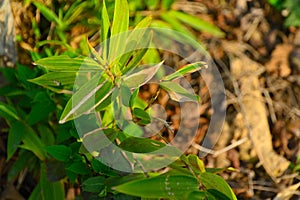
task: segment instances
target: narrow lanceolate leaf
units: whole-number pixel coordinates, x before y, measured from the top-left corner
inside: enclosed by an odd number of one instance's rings
[[[41,196],[43,200],[51,200],[58,199],[56,200],[63,199],[64,199],[65,195],[63,181],[51,182],[47,179],[47,174],[45,165],[43,163],[42,165],[40,179],[40,188]]]
[[[5,104],[1,102],[0,103],[0,116],[6,118],[4,119],[12,118],[16,120],[19,120],[19,118],[15,109],[15,108],[12,107],[12,106]]]
[[[186,89],[179,84],[174,82],[165,81],[160,83],[159,82],[160,87],[167,91],[172,99],[175,101],[181,102],[188,101],[199,101],[199,96],[198,96],[191,92]]]
[[[128,30],[129,20],[129,10],[127,0],[116,0],[115,3],[114,14],[111,34],[112,36]]]
[[[70,158],[72,152],[71,148],[68,147],[64,145],[54,145],[50,146],[47,146],[46,149],[49,154],[57,160],[62,161],[68,161]]]
[[[201,19],[196,17],[182,12],[176,11],[170,11],[169,14],[175,17],[179,20],[188,25],[200,31],[201,31],[212,34],[213,35],[217,37],[223,37],[224,35],[224,33],[217,27]]]
[[[111,31],[110,45],[109,52],[109,62],[110,64],[117,61],[115,59],[122,55],[124,51],[125,46],[124,45],[127,35],[125,32],[128,30],[129,22],[129,10],[127,0],[116,0],[115,3],[114,14],[112,26]]]
[[[105,177],[101,176],[96,176],[98,177],[93,177],[89,178],[82,183],[82,187],[83,191],[89,192],[100,193],[105,187],[104,183],[105,181]]]
[[[101,39],[102,45],[101,44],[102,50],[102,57],[106,60],[108,56],[108,46],[109,41],[108,40],[107,41],[110,28],[110,22],[106,6],[105,1],[106,0],[103,0],[102,17],[101,35]]]
[[[103,74],[101,73],[97,73],[94,77],[80,88],[72,97],[68,102],[62,114],[60,119],[60,123],[65,123],[65,122],[78,117],[82,115],[83,114],[87,114],[93,111],[93,109],[100,105],[105,100],[108,98],[113,91],[113,83],[109,80],[105,80],[105,77],[101,75]]]
[[[173,73],[165,77],[164,78],[163,80],[171,81],[175,79],[179,78],[185,75],[190,74],[194,72],[198,71],[204,68],[207,68],[207,66],[205,62],[194,62],[196,63],[192,63],[185,66]]]
[[[146,27],[149,27],[151,23],[151,17],[146,17],[136,26],[134,30],[131,31],[127,39],[126,40],[126,47],[124,51],[125,54],[121,56],[120,63],[122,66],[121,70],[125,73],[132,69],[141,59],[147,51],[150,45],[152,39],[153,33]],[[126,64],[128,62],[129,58],[131,58],[130,63]]]
[[[47,155],[46,154],[45,148],[44,150],[45,145],[42,141],[38,136],[36,132],[30,127],[27,125],[23,123],[24,129],[24,133],[23,140],[22,140],[24,144],[20,146],[20,147],[28,150],[32,152],[41,160],[44,161]]]
[[[77,72],[80,70],[81,72],[102,71],[103,67],[99,65],[96,61],[91,58],[85,57],[70,58],[70,57],[65,55],[62,55],[58,56],[54,56],[41,59],[35,62],[36,65],[39,65],[50,71],[59,72]]]
[[[187,35],[187,36],[191,37],[195,39],[195,37],[193,33],[188,30],[188,28],[177,19],[176,16],[173,15],[168,12],[164,13],[162,13],[161,16],[162,19],[172,26],[173,30],[175,30]]]
[[[215,196],[220,198],[221,196],[224,200],[228,199],[229,200],[237,200],[236,196],[235,195],[230,187],[223,178],[215,174],[207,172],[206,172],[199,174],[199,178],[201,182],[208,192],[209,192]]]
[[[146,198],[164,198],[177,199],[181,199],[185,196],[192,191],[197,190],[199,186],[197,181],[194,177],[181,175],[172,175],[166,174],[151,178],[128,182],[112,188],[120,192],[131,195]]]
[[[76,84],[81,85],[87,82],[88,78],[87,77],[87,72],[83,73],[73,72],[50,72],[34,79],[29,80],[29,81],[39,85],[45,87],[58,93],[62,93],[67,91],[63,89],[71,89],[74,87],[75,81],[76,79]],[[71,92],[70,90],[69,93]]]
[[[34,4],[40,11],[47,20],[51,22],[55,22],[57,25],[61,26],[63,25],[62,21],[60,21],[57,15],[51,10],[44,5],[38,2],[34,2]]]
[[[164,61],[161,62],[153,66],[149,66],[145,67],[139,66],[141,67],[136,68],[123,76],[123,80],[124,80],[123,84],[130,88],[136,88],[141,86],[145,84],[150,81],[157,72],[158,70],[162,65]]]
[[[145,138],[133,137],[129,137],[122,141],[121,144],[118,146],[124,150],[137,153],[152,153],[150,152],[156,153],[158,153],[154,151],[158,151],[163,149],[163,153],[161,152],[160,151],[161,156],[164,152],[165,155],[172,156],[178,156],[182,155],[182,152],[178,149],[177,148],[163,143],[155,140]]]
[[[18,122],[16,122],[12,124],[8,135],[7,152],[7,160],[9,160],[13,155],[16,151],[24,136],[26,127],[25,126],[22,122],[16,121]]]

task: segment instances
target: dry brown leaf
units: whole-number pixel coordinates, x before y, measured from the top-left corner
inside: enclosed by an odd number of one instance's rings
[[[288,168],[290,162],[283,157],[275,153],[273,149],[272,143],[272,139],[267,118],[267,112],[265,106],[263,97],[261,93],[258,76],[256,72],[260,69],[259,65],[245,56],[241,56],[240,58],[236,58],[231,60],[231,69],[234,70],[232,74],[240,83],[240,88],[242,93],[241,100],[243,116],[245,120],[245,124],[249,127],[250,134],[249,135],[259,159],[266,171],[275,181],[277,176],[278,177],[282,175],[284,171]]]
[[[289,55],[292,50],[292,45],[288,44],[278,44],[275,49],[272,53],[270,61],[267,63],[266,64],[266,68],[269,73],[273,73],[278,76],[282,77],[286,77],[290,75],[291,73],[291,69],[289,63],[289,58],[288,60]]]
[[[284,189],[279,193],[278,193],[274,199],[275,200],[288,200],[293,196],[300,186],[300,183],[296,183],[298,184],[295,184]]]

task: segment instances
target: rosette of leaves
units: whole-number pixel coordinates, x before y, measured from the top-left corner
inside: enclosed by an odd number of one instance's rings
[[[98,52],[90,46],[91,57],[70,57],[66,55],[53,56],[37,60],[35,64],[42,67],[47,73],[30,81],[56,92],[71,94],[71,97],[62,111],[59,122],[64,123],[74,120],[87,119],[92,116],[95,121],[91,129],[79,136],[79,140],[83,143],[92,143],[97,144],[97,148],[86,149],[82,147],[80,151],[85,157],[87,166],[83,167],[82,162],[70,165],[67,169],[73,173],[87,167],[87,173],[82,173],[82,187],[83,191],[94,194],[98,197],[105,197],[111,195],[117,196],[123,194],[145,198],[160,198],[209,199],[236,199],[229,185],[218,175],[205,169],[203,163],[198,157],[193,155],[185,156],[176,148],[164,143],[141,137],[142,132],[140,127],[149,124],[152,119],[150,106],[138,96],[139,88],[150,81],[153,77],[160,77],[159,86],[168,92],[185,97],[192,101],[198,101],[199,97],[187,90],[178,83],[173,81],[179,77],[196,71],[205,65],[201,62],[193,63],[185,66],[171,74],[161,76],[156,76],[163,62],[150,65],[139,65],[149,48],[152,41],[152,35],[147,28],[151,23],[151,17],[147,17],[140,21],[133,30],[128,32],[129,26],[129,8],[126,0],[116,0],[112,23],[107,12],[105,1],[103,1],[101,28],[101,38],[102,46]],[[128,162],[128,166],[135,172],[138,167],[140,174],[124,174],[105,168],[103,164],[94,158],[101,160],[101,150],[106,148],[112,143],[125,151],[137,154],[158,151],[163,148],[167,148],[165,155],[176,158],[175,162],[169,165],[171,170],[167,173],[147,172],[143,169],[147,163],[138,163],[134,157],[128,154],[118,154]],[[57,145],[47,147],[48,153],[58,160],[67,163],[70,156],[70,149]],[[89,166],[94,171],[94,175],[88,172]],[[156,162],[164,162],[164,159],[157,159]],[[139,44],[146,48],[138,48]],[[66,156],[60,152],[66,152]]]

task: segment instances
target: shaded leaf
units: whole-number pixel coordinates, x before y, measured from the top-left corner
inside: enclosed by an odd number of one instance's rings
[[[17,112],[14,107],[11,106],[2,102],[0,102],[0,116],[4,118],[5,119],[14,118],[12,119],[19,120],[19,118]]]
[[[33,152],[40,160],[45,160],[46,156],[46,152],[44,148],[45,146],[37,134],[32,128],[27,125],[23,123],[24,127],[24,131],[23,142],[24,144],[20,146],[20,147],[28,150]]]
[[[136,153],[157,153],[154,151],[158,151],[164,149],[163,153],[167,155],[172,156],[179,156],[183,153],[180,150],[172,146],[170,146],[158,141],[145,138],[131,137],[129,137],[122,141],[121,144],[118,146],[124,150]],[[162,152],[160,152],[161,153],[162,155]]]
[[[105,187],[104,183],[105,179],[105,177],[97,176],[98,177],[93,177],[89,178],[82,183],[82,187],[83,191],[89,192],[100,193],[100,191],[104,189]]]
[[[64,199],[65,195],[63,182],[59,181],[55,182],[50,182],[47,178],[45,166],[43,163],[42,166],[40,180],[40,190],[42,198],[44,200]]]
[[[11,158],[18,148],[19,145],[24,137],[24,136],[26,133],[26,129],[25,125],[21,122],[19,121],[17,121],[11,125],[8,136],[7,149],[7,160],[9,160]]]
[[[75,162],[74,162],[67,168],[66,169],[76,174],[85,175],[90,173],[90,170],[88,166],[86,165],[88,164],[86,164],[81,161],[77,161]]]
[[[72,153],[71,149],[68,147],[64,145],[55,145],[51,146],[47,146],[46,149],[49,154],[56,159],[60,161],[67,161],[69,160]]]
[[[61,27],[63,26],[63,24],[55,13],[51,10],[45,6],[45,5],[35,1],[35,2],[32,3],[40,10],[40,11],[47,20],[51,22],[54,22]]]
[[[191,191],[197,190],[199,185],[197,181],[194,177],[181,175],[172,176],[164,174],[166,175],[163,175],[151,178],[128,182],[112,188],[120,192],[131,195],[136,196],[147,198],[181,198]]]

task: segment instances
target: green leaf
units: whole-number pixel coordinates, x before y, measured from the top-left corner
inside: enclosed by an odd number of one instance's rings
[[[80,57],[72,58],[68,56],[64,55],[59,55],[61,56],[53,56],[41,59],[35,62],[36,65],[39,65],[50,71],[59,72],[78,72],[80,69],[80,72],[99,72],[103,71],[103,67],[99,65],[96,61],[91,58],[87,57]]]
[[[47,20],[51,22],[55,22],[59,27],[63,27],[63,22],[59,19],[55,13],[44,5],[40,3],[35,1],[35,2],[32,3],[40,10],[40,11]]]
[[[198,189],[199,185],[197,181],[194,177],[189,176],[179,175],[173,176],[165,174],[163,175],[147,179],[133,181],[117,186],[113,188],[119,192],[135,196],[146,198],[163,198],[180,199],[192,191]]]
[[[50,116],[48,115],[56,109],[56,106],[54,102],[50,99],[48,94],[45,92],[38,92],[35,96],[33,101],[32,104],[32,108],[30,112],[27,116],[27,120],[29,125],[33,125],[40,121],[45,120]]]
[[[135,103],[139,93],[139,88],[136,88],[130,97],[129,105],[132,109],[134,104]]]
[[[59,124],[60,123],[64,123],[67,121],[71,120],[80,116],[83,114],[88,114],[93,111],[93,110],[107,99],[113,91],[112,86],[113,88],[113,83],[109,80],[105,80],[105,78],[101,73],[97,73],[94,77],[80,88],[72,97],[68,102],[60,118]]]
[[[127,137],[119,146],[119,147],[127,151],[138,153],[147,153],[155,151],[160,149],[166,146],[167,145],[158,141],[145,138],[131,137]]]
[[[173,11],[169,11],[170,15],[174,16],[175,17],[179,20],[196,29],[196,30],[203,31],[207,33],[209,33],[217,37],[224,37],[224,33],[217,27],[201,19],[191,15],[182,12],[171,10]]]
[[[10,181],[16,177],[20,172],[26,168],[29,168],[34,165],[34,164],[37,159],[32,152],[25,150],[21,149],[18,155],[18,157],[10,168],[7,177],[8,181]]]
[[[123,73],[125,73],[129,71],[135,67],[141,60],[147,51],[150,44],[152,40],[153,34],[150,29],[146,28],[150,26],[152,18],[150,17],[146,17],[131,31],[129,35],[126,39],[125,50],[124,49],[125,54],[120,58],[121,69]],[[125,64],[128,63],[127,65]]]
[[[88,166],[86,165],[88,164],[86,164],[81,161],[77,161],[75,162],[74,162],[67,168],[66,169],[71,171],[72,172],[76,174],[85,175],[90,173],[90,170]]]
[[[54,159],[47,159],[45,162],[47,178],[49,181],[53,182],[62,180],[66,175],[65,167],[65,163],[62,162]]]
[[[104,183],[105,179],[105,177],[98,176],[96,177],[92,177],[86,180],[82,183],[82,187],[83,191],[89,192],[100,193],[105,187]]]
[[[168,12],[164,13],[163,12],[160,16],[162,19],[172,26],[172,29],[182,33],[188,36],[194,38],[192,39],[196,39],[196,38],[192,32],[186,27],[181,23],[180,22],[176,17],[177,16],[175,16]]]
[[[19,120],[19,118],[17,112],[14,107],[11,106],[2,102],[0,102],[0,116],[4,118],[4,119],[8,119],[13,118],[11,119]]]
[[[127,0],[116,0],[115,3],[114,14],[112,26],[112,36],[116,35],[117,34],[128,30],[129,20],[129,10]]]
[[[153,66],[142,67],[142,66],[135,69],[129,72],[123,76],[122,77],[124,81],[123,84],[130,88],[136,88],[141,86],[149,82],[156,73],[163,63],[163,61]]]
[[[175,0],[162,0],[162,8],[166,10],[170,9],[172,4],[173,4]]]
[[[179,156],[183,153],[180,150],[175,147],[167,145],[161,142],[155,140],[144,138],[133,137],[129,137],[122,141],[121,144],[118,146],[124,150],[136,153],[150,153],[164,149],[164,152],[160,154],[165,154],[171,156]]]
[[[116,0],[115,3],[114,14],[111,31],[111,36],[109,52],[109,62],[110,64],[116,61],[115,59],[123,54],[125,46],[125,42],[127,34],[125,33],[128,29],[129,21],[129,11],[128,4],[127,0]]]
[[[199,157],[195,155],[191,154],[187,156],[188,165],[191,167],[194,172],[198,174],[202,173],[206,171],[205,168],[203,161],[199,159]]]
[[[142,109],[138,108],[134,108],[133,112],[132,114],[136,117],[142,120],[142,122],[141,123],[145,125],[150,123],[151,122],[151,118],[148,112],[147,112]]]
[[[51,146],[47,146],[46,149],[49,154],[56,159],[60,161],[68,161],[70,159],[72,152],[70,148],[66,146],[62,145],[55,145]]]
[[[106,0],[103,0],[102,17],[101,35],[101,40],[103,48],[103,53],[102,55],[105,60],[108,58],[108,42],[110,41],[107,41],[110,28],[110,22],[109,17],[106,6],[105,1]]]
[[[55,182],[51,182],[47,180],[45,165],[43,163],[42,166],[40,180],[40,189],[41,195],[43,200],[56,200],[64,199],[65,195],[64,190],[64,185],[62,181]]]
[[[167,91],[172,99],[179,102],[186,101],[199,101],[199,96],[193,94],[184,88],[179,84],[174,82],[160,82],[159,84],[161,88],[162,88]]]
[[[11,158],[18,148],[19,145],[24,137],[25,131],[26,133],[26,128],[24,124],[22,122],[18,121],[17,121],[11,125],[8,137],[7,150],[7,160],[9,160]]]
[[[32,128],[27,125],[23,123],[24,127],[25,125],[24,131],[24,135],[23,142],[24,144],[19,147],[21,147],[28,150],[33,152],[40,160],[45,160],[46,156],[46,150],[44,149],[45,145],[46,144],[43,144],[41,140]]]
[[[129,124],[123,125],[123,132],[131,136],[138,137],[142,137],[142,136],[144,133],[141,127],[135,123],[131,122],[127,123]]]
[[[171,81],[182,76],[193,73],[194,72],[198,71],[204,68],[207,68],[207,66],[205,62],[194,62],[196,63],[192,63],[185,66],[173,73],[163,78],[163,80]]]
[[[187,199],[190,200],[206,200],[207,194],[207,192],[205,191],[194,191],[190,193],[189,194]]]
[[[74,7],[73,8],[71,3],[71,7],[68,10],[68,11],[71,10],[69,16],[67,15],[64,16],[64,23],[67,25],[65,26],[70,26],[70,24],[74,22],[79,16],[83,14],[84,9],[88,9],[87,6],[91,4],[88,2],[83,2],[78,5]],[[75,2],[76,4],[76,1]]]
[[[96,129],[87,133],[83,135],[82,141],[85,146],[89,152],[98,151],[111,144],[114,139],[116,138],[119,133],[116,130],[108,128],[109,129],[105,129],[99,128],[101,129]]]
[[[80,84],[78,85],[82,84],[87,81],[87,73],[69,72],[50,72],[34,79],[29,80],[29,81],[34,83],[45,87],[51,89],[54,87],[66,87],[70,88],[74,86],[75,82],[75,78],[76,79],[76,83]]]
[[[215,196],[218,195],[222,195],[224,199],[237,200],[237,199],[235,195],[230,187],[223,178],[215,174],[207,172],[206,172],[199,174],[199,178],[204,187],[212,194]]]

